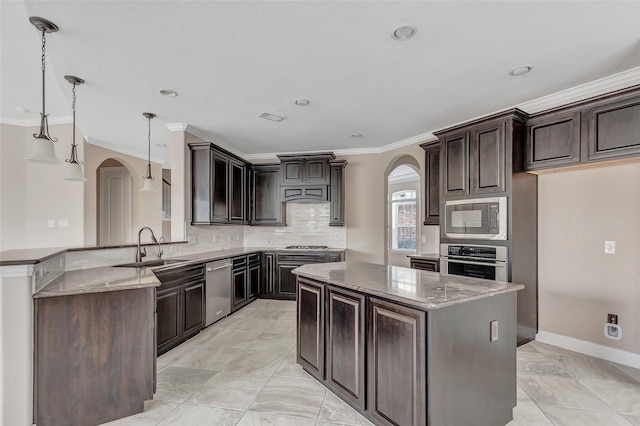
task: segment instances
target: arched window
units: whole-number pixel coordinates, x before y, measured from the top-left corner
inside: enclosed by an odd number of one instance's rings
[[[416,191],[412,190],[402,190],[392,193],[390,206],[391,250],[398,251],[416,252],[417,242],[417,203]]]

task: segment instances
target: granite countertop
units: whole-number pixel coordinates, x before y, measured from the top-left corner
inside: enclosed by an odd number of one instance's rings
[[[292,272],[297,275],[367,294],[382,297],[409,305],[424,310],[432,310],[499,294],[524,289],[524,285],[451,275],[443,275],[436,273],[401,267],[360,262],[340,262],[338,263],[309,264],[296,268]]]
[[[160,282],[156,277],[151,268],[136,268],[114,267],[109,266],[65,272],[41,290],[33,295],[33,298],[39,298],[102,292],[125,290],[159,286]]]
[[[437,253],[429,253],[425,254],[421,254],[411,255],[406,256],[410,258],[420,259],[424,259],[428,260],[439,261],[440,257],[441,256]]]

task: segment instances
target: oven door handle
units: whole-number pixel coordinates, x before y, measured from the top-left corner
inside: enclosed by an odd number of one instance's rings
[[[477,262],[458,260],[454,260],[446,258],[441,258],[440,260],[441,262],[450,263],[456,263],[473,265],[478,266],[492,266],[498,268],[506,268],[506,263],[493,263]]]

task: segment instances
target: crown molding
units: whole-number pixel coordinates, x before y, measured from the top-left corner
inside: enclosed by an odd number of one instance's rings
[[[148,161],[148,157],[138,152],[123,148],[119,146],[114,146],[99,140],[88,137],[85,139],[86,143],[104,148],[109,150],[136,158],[146,161]],[[151,157],[150,161],[157,164],[164,165],[166,160],[157,158]]]
[[[184,132],[188,129],[188,124],[184,123],[167,123],[166,126],[170,132],[179,132],[181,131]]]
[[[640,84],[640,67],[636,67],[631,69],[596,80],[564,90],[526,102],[517,105],[516,107],[530,114],[531,114],[562,106],[589,98]]]
[[[186,132],[201,139],[206,142],[210,142],[214,143],[223,149],[237,156],[246,160],[246,154],[218,139],[190,125],[186,125]]]
[[[17,119],[10,117],[0,117],[0,124],[4,124],[25,127],[39,127],[41,123],[41,118]],[[73,124],[73,116],[61,116],[57,117],[49,116],[48,119],[48,124],[50,125]]]

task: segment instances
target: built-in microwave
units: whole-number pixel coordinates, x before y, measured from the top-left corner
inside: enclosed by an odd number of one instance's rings
[[[445,202],[445,213],[444,224],[446,237],[450,238],[503,240],[507,240],[507,197],[494,197],[477,199],[455,200]]]

